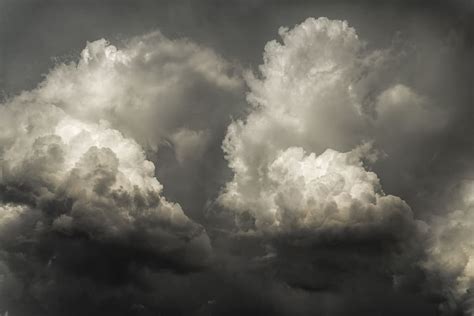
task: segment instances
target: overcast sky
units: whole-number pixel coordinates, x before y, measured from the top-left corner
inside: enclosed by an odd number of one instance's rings
[[[474,117],[473,103],[474,3],[469,0],[441,1],[264,1],[0,0],[0,316],[86,315],[470,315],[474,314]]]

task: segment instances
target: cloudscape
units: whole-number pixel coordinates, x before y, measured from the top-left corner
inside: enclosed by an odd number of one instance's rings
[[[474,60],[474,3],[468,0],[418,1],[299,1],[148,1],[0,0],[0,316],[142,315],[474,315]]]

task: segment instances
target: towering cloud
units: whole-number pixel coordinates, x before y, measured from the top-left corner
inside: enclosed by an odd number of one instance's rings
[[[219,151],[222,138],[231,116],[238,115],[244,102],[243,84],[238,66],[229,62],[210,49],[186,39],[169,39],[157,31],[124,41],[119,48],[103,39],[88,43],[82,52],[79,61],[57,65],[46,77],[37,90],[38,95],[45,102],[53,104],[71,116],[84,122],[99,124],[101,120],[106,120],[110,126],[140,144],[149,154],[149,159],[156,163],[161,180],[167,184],[167,191],[173,199],[180,200],[182,204],[194,218],[202,217],[202,206],[214,197],[220,182],[203,184],[198,180],[204,176],[202,171],[221,173],[215,166],[226,166]]]
[[[72,290],[64,294],[66,300],[75,300],[75,275],[87,279],[91,287],[123,282],[125,286],[146,269],[168,269],[185,272],[201,268],[208,264],[211,253],[210,241],[204,227],[189,218],[178,203],[169,202],[163,195],[163,187],[156,177],[155,165],[145,156],[145,149],[154,149],[172,142],[177,160],[180,164],[199,159],[204,155],[210,136],[223,122],[217,120],[226,105],[219,109],[220,97],[232,95],[241,85],[237,74],[232,74],[232,67],[210,50],[184,40],[171,41],[158,32],[131,40],[122,51],[102,40],[87,44],[78,63],[58,64],[37,88],[7,100],[0,108],[0,229],[1,313],[5,312],[4,306],[18,306],[15,302],[29,300],[39,301],[41,313],[56,313],[61,306],[45,306],[60,288],[47,282],[65,282],[72,279]],[[210,125],[198,117],[204,112],[210,117]],[[48,275],[46,285],[39,275]]]
[[[273,41],[266,44],[260,80],[249,74],[248,82],[251,90],[248,98],[255,108],[244,121],[236,121],[230,125],[223,147],[235,177],[227,185],[219,200],[226,207],[236,211],[239,216],[249,213],[255,222],[252,229],[267,231],[291,231],[306,230],[309,235],[328,231],[360,234],[381,232],[405,235],[404,227],[413,227],[413,219],[410,208],[404,201],[395,196],[385,195],[376,174],[365,169],[363,161],[369,162],[376,159],[377,154],[368,143],[358,147],[365,140],[377,140],[377,125],[387,125],[389,121],[403,119],[391,114],[403,111],[402,105],[412,99],[418,104],[424,101],[407,87],[398,85],[384,89],[382,83],[373,88],[389,56],[389,51],[367,51],[354,30],[345,22],[310,18],[293,29],[280,28],[283,44]],[[416,124],[407,123],[407,129],[417,128]]]
[[[354,234],[362,236],[380,233],[403,236],[407,233],[403,225],[411,226],[413,219],[410,208],[404,201],[397,197],[384,194],[376,174],[365,170],[362,163],[360,147],[349,153],[342,153],[329,149],[317,156],[313,153],[308,155],[299,147],[291,147],[278,154],[274,161],[269,164],[265,178],[260,180],[258,188],[245,187],[245,191],[241,191],[236,188],[242,183],[231,183],[221,198],[221,202],[242,214],[249,213],[255,220],[254,229],[269,231],[283,232],[303,230],[312,235],[328,233]]]
[[[332,305],[321,309],[321,314],[348,314],[353,301],[356,309],[364,306],[364,297],[378,297],[382,300],[392,300],[401,288],[415,296],[419,294],[412,285],[419,281],[416,263],[422,254],[422,239],[427,230],[426,223],[415,219],[409,205],[399,197],[386,194],[377,175],[370,167],[384,152],[387,125],[401,123],[409,114],[405,108],[414,105],[420,113],[429,110],[428,102],[406,85],[392,82],[383,74],[392,57],[390,50],[369,51],[353,29],[344,21],[310,18],[292,29],[280,28],[282,43],[271,41],[265,46],[264,63],[260,67],[261,75],[248,74],[247,80],[250,90],[247,98],[254,108],[245,119],[234,121],[229,127],[223,146],[230,167],[234,174],[217,200],[234,217],[240,236],[252,236],[260,239],[267,249],[260,259],[262,265],[277,270],[275,279],[293,289],[334,295],[345,306],[337,313]],[[425,128],[417,123],[417,116],[400,126],[401,133],[412,135]],[[397,296],[402,302],[407,297]]]
[[[106,120],[115,128],[146,146],[156,148],[184,128],[199,133],[218,127],[223,114],[229,115],[230,101],[240,89],[242,85],[237,68],[211,50],[184,39],[170,40],[157,31],[127,41],[120,50],[103,39],[88,43],[77,63],[61,64],[49,73],[39,90],[42,99],[58,106],[74,117],[91,122]],[[204,115],[208,120],[202,121]]]
[[[122,238],[136,232],[152,238],[148,243],[151,248],[169,248],[169,244],[165,246],[159,237],[175,239],[178,234],[185,236],[200,236],[204,231],[185,216],[179,205],[166,201],[161,195],[162,186],[154,176],[154,164],[146,160],[143,150],[134,140],[125,137],[119,132],[108,127],[105,120],[99,124],[82,122],[67,115],[64,111],[42,99],[41,89],[15,98],[1,108],[2,125],[4,138],[2,141],[3,199],[7,201],[20,202],[44,209],[48,215],[52,228],[67,234],[77,231],[87,233],[91,238],[106,239]]]

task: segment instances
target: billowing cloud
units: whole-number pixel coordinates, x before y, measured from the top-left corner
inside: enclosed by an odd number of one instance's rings
[[[257,188],[246,184],[244,179],[239,183],[234,180],[220,198],[221,203],[243,214],[250,214],[255,220],[253,229],[277,232],[305,231],[312,236],[327,233],[339,234],[352,233],[360,236],[381,233],[392,234],[402,236],[407,233],[403,228],[412,225],[413,218],[410,207],[400,198],[384,194],[376,174],[364,169],[360,154],[364,154],[360,148],[350,152],[342,153],[329,149],[317,157],[314,153],[308,154],[301,148],[291,147],[279,153],[274,161],[269,164],[267,173],[260,180]],[[246,190],[239,190],[240,186]]]
[[[162,143],[181,128],[199,131],[206,128],[214,128],[220,124],[218,118],[222,111],[232,105],[229,101],[242,87],[238,69],[209,49],[184,39],[170,40],[157,31],[143,36],[134,38],[125,43],[123,48],[118,49],[103,39],[88,43],[77,63],[61,64],[49,73],[38,91],[44,101],[57,105],[71,115],[80,119],[98,123],[102,118],[110,122],[112,127],[135,139],[142,144],[156,149]],[[204,121],[203,116],[209,119]]]
[[[282,43],[275,41],[267,43],[259,75],[248,74],[247,81],[250,89],[247,98],[253,108],[245,119],[234,121],[229,127],[222,147],[234,176],[224,187],[217,202],[232,215],[238,228],[237,238],[257,238],[263,246],[259,257],[254,259],[265,270],[269,269],[275,273],[274,279],[299,292],[329,294],[348,305],[363,306],[364,297],[378,297],[382,291],[385,298],[408,300],[397,293],[405,291],[417,297],[421,293],[416,287],[424,281],[417,262],[422,257],[423,239],[428,229],[427,224],[415,218],[411,208],[402,198],[385,193],[378,175],[369,168],[379,159],[386,159],[386,147],[401,135],[414,135],[423,130],[432,131],[432,125],[421,126],[418,121],[431,115],[430,102],[406,85],[389,80],[384,72],[389,68],[393,57],[390,50],[369,51],[353,29],[344,21],[310,18],[292,29],[280,28]],[[352,313],[346,310],[335,312],[330,306],[322,314]],[[396,126],[402,132],[394,137],[389,131]],[[406,120],[412,112],[409,107],[415,108],[416,116]]]
[[[463,194],[464,200],[445,209],[452,185],[470,172],[471,103],[467,68],[462,64],[470,59],[455,34],[444,42],[438,41],[439,34],[427,34],[424,23],[417,21],[411,44],[401,32],[390,44],[393,28],[411,29],[410,23],[390,22],[379,29],[365,20],[367,12],[344,14],[371,43],[366,43],[346,21],[310,18],[292,28],[280,27],[280,39],[266,43],[261,67],[242,72],[239,63],[252,66],[255,56],[246,56],[267,36],[266,28],[295,21],[273,13],[282,8],[257,3],[256,18],[241,29],[241,16],[252,17],[245,4],[194,10],[202,5],[162,10],[162,16],[187,16],[186,10],[225,17],[205,25],[192,14],[186,22],[187,27],[199,25],[196,31],[182,32],[180,27],[162,28],[171,34],[186,34],[213,46],[213,50],[187,39],[170,39],[157,31],[112,44],[104,39],[88,42],[76,60],[55,64],[36,88],[2,101],[0,108],[0,315],[170,315],[247,314],[308,315],[436,314],[439,303],[443,311],[472,313],[473,293],[472,192]],[[372,16],[380,17],[387,8],[383,5]],[[238,59],[231,62],[216,52]],[[327,15],[340,16],[337,10]]]
[[[210,50],[186,40],[170,40],[157,31],[128,41],[120,50],[103,39],[88,43],[77,63],[58,64],[37,88],[13,98],[1,106],[1,116],[2,200],[16,202],[45,210],[51,229],[66,235],[84,233],[92,239],[130,241],[139,238],[148,250],[171,252],[189,247],[200,250],[206,256],[209,246],[204,228],[189,219],[178,204],[167,201],[162,195],[162,186],[155,177],[155,165],[145,157],[145,150],[171,142],[178,162],[183,164],[185,160],[196,160],[203,156],[211,135],[225,120],[212,119],[229,112],[222,109],[229,104],[219,104],[221,95],[228,97],[240,89],[241,83],[236,68]],[[200,117],[204,114],[211,119],[205,123]]]
[[[204,185],[198,181],[189,181],[190,178],[202,178],[202,170],[216,169],[215,174],[220,175],[225,164],[219,149],[223,136],[232,116],[238,115],[244,104],[243,84],[239,66],[226,60],[210,49],[186,39],[169,39],[157,31],[125,40],[116,47],[103,39],[87,43],[77,62],[59,63],[46,75],[44,80],[34,91],[35,95],[45,103],[52,104],[73,118],[85,122],[99,124],[101,120],[106,120],[111,128],[119,131],[126,137],[134,139],[148,154],[148,158],[155,163],[161,182],[166,185],[167,194],[181,203],[194,218],[201,217],[203,205],[214,197],[221,182],[217,181],[209,188],[210,182]]]
[[[203,228],[189,220],[178,204],[168,202],[161,194],[162,186],[154,176],[154,164],[147,160],[141,147],[133,140],[125,137],[119,132],[108,127],[104,120],[99,124],[82,122],[72,118],[59,109],[51,105],[43,105],[31,95],[25,100],[14,99],[2,108],[2,121],[9,122],[3,127],[12,129],[3,135],[12,135],[2,147],[2,164],[3,176],[1,182],[4,192],[4,200],[19,201],[43,209],[49,218],[52,229],[67,234],[78,232],[84,233],[94,239],[126,240],[137,234],[146,240],[146,246],[155,251],[184,247],[196,238],[201,238],[205,244],[205,233]],[[203,244],[203,250],[209,247]]]
[[[339,149],[350,149],[364,137],[365,121],[362,110],[358,105],[356,84],[365,71],[369,71],[372,64],[377,64],[377,60],[383,58],[383,52],[376,52],[374,56],[362,54],[363,44],[359,39],[354,29],[348,26],[347,22],[310,18],[293,29],[281,28],[279,32],[282,37],[283,43],[272,41],[265,46],[264,63],[260,68],[262,80],[249,75],[248,82],[251,90],[247,98],[257,108],[248,117],[242,132],[237,131],[239,124],[234,124],[230,129],[228,138],[236,138],[233,133],[238,133],[239,141],[234,139],[235,154],[239,151],[241,141],[251,143],[249,138],[254,138],[253,143],[261,139],[271,139],[267,146],[262,140],[261,148],[254,148],[258,152],[273,151],[290,146],[304,146],[320,152],[328,147]]]
[[[171,202],[163,196],[163,186],[156,177],[155,164],[146,157],[146,149],[169,143],[173,145],[177,161],[199,160],[204,154],[215,125],[203,123],[200,119],[187,119],[187,110],[205,111],[207,107],[215,109],[217,103],[205,104],[210,90],[225,94],[238,89],[240,82],[237,76],[226,74],[230,66],[210,51],[184,40],[175,42],[156,33],[132,40],[122,52],[103,40],[87,44],[78,63],[58,65],[37,88],[7,100],[0,108],[0,235],[1,313],[5,312],[4,307],[13,306],[18,313],[18,302],[31,301],[22,313],[30,314],[29,308],[37,308],[40,314],[56,313],[61,306],[51,305],[51,298],[61,291],[58,283],[71,282],[72,290],[64,292],[64,300],[73,300],[83,281],[87,288],[103,287],[103,296],[115,295],[109,284],[122,284],[127,288],[145,269],[187,272],[205,267],[209,262],[212,248],[205,228],[188,217],[178,203]],[[198,89],[204,98],[193,105],[186,94],[191,89]]]
[[[447,303],[442,307],[448,312],[459,307],[465,311],[469,315],[474,312],[474,296],[473,292],[474,288],[474,186],[470,184],[461,187],[462,194],[459,209],[453,210],[447,214],[434,217],[431,224],[430,238],[427,251],[427,258],[423,263],[424,268],[430,273],[433,288],[437,289],[441,294],[448,298]]]
[[[235,176],[226,186],[219,200],[222,205],[250,219],[244,222],[257,230],[289,232],[303,230],[316,235],[322,232],[382,232],[404,235],[403,227],[415,227],[410,207],[401,199],[384,193],[377,175],[366,170],[363,162],[373,162],[377,157],[376,151],[369,150],[370,144],[359,146],[365,139],[378,140],[377,130],[404,119],[404,108],[412,104],[422,110],[426,102],[408,87],[401,85],[380,84],[375,88],[375,83],[390,56],[388,51],[367,51],[353,28],[344,21],[310,18],[291,30],[280,27],[283,44],[271,40],[265,47],[264,64],[260,66],[261,80],[249,74],[250,92],[247,99],[256,107],[244,121],[236,121],[230,125],[223,147]],[[406,122],[408,134],[419,128],[416,122]]]

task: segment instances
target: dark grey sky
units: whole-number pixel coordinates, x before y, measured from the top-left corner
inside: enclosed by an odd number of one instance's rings
[[[470,0],[381,0],[249,1],[189,0],[0,0],[0,207],[0,316],[7,311],[9,316],[116,315],[459,315],[472,312],[474,281],[468,260],[474,260],[474,184],[474,87],[474,2]],[[315,161],[330,161],[331,176],[318,178]],[[357,31],[357,39],[347,28],[333,36],[325,27],[340,29],[342,24],[335,20],[345,20]],[[272,39],[282,43],[278,28],[289,27],[288,43],[264,48]],[[324,191],[345,193],[328,202]],[[118,48],[120,52],[100,41],[102,37]],[[324,79],[313,81],[313,70]],[[305,215],[310,227],[298,221]],[[241,75],[252,70],[256,78]],[[372,149],[361,146],[372,140]],[[337,65],[328,70],[325,61]]]
[[[158,29],[171,38],[186,37],[213,48],[227,58],[237,60],[245,65],[258,65],[261,61],[263,45],[269,40],[275,38],[277,28],[283,25],[291,27],[310,16],[325,16],[330,18],[347,20],[357,29],[359,34],[372,45],[383,47],[390,43],[397,32],[401,32],[407,36],[422,37],[424,32],[431,32],[437,36],[443,36],[452,30],[466,32],[465,36],[472,36],[472,4],[469,0],[445,1],[366,1],[264,1],[220,1],[216,0],[194,1],[101,0],[97,1],[57,0],[1,0],[0,5],[0,45],[2,52],[0,67],[0,91],[9,94],[35,86],[54,63],[53,57],[75,59],[86,43],[103,37],[117,44],[121,39]]]

